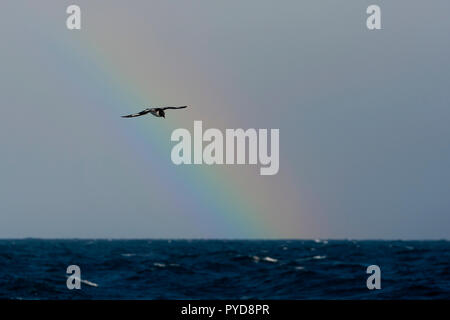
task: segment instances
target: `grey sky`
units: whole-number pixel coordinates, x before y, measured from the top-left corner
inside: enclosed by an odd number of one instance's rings
[[[27,1],[8,1],[0,14],[1,51],[0,98],[2,113],[0,120],[0,195],[0,237],[158,237],[181,238],[200,237],[361,238],[448,239],[450,235],[450,26],[448,1],[246,1],[185,1],[178,3],[163,1],[76,1],[82,8],[82,31],[65,30],[65,9],[71,1],[44,1],[28,6]],[[193,120],[204,120],[206,126],[221,128],[280,128],[280,173],[272,178],[260,177],[255,167],[200,168],[176,167],[170,162],[170,133],[174,124],[191,129]],[[158,140],[142,122],[124,122],[118,117],[150,104],[193,104],[191,111],[180,116],[172,114],[160,126]],[[243,192],[243,201],[257,213],[230,218],[219,212],[228,201],[240,207],[225,191],[232,185]],[[382,31],[368,31],[365,26],[366,9],[369,4],[379,4],[382,11]],[[262,220],[274,234],[251,226]],[[215,177],[212,183],[203,185],[199,173]],[[148,118],[148,127],[159,120]]]

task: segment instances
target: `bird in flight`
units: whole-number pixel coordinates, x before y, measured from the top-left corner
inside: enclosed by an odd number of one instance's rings
[[[152,108],[148,108],[138,113],[122,116],[121,117],[125,118],[129,118],[136,117],[144,115],[148,113],[150,113],[156,117],[161,117],[165,118],[165,114],[164,110],[173,109],[182,109],[188,107],[186,106],[181,106],[177,107],[170,107]]]

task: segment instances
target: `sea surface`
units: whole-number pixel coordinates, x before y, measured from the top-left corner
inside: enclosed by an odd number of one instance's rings
[[[191,240],[48,240],[27,239],[23,240],[0,240],[0,299],[450,299],[450,241],[334,241],[318,240],[312,241],[290,240],[265,241]],[[66,270],[69,265],[79,265],[81,272],[81,290],[69,290],[66,285],[67,277]],[[381,290],[369,290],[365,283],[370,275],[365,272],[369,265],[378,265],[381,270]]]

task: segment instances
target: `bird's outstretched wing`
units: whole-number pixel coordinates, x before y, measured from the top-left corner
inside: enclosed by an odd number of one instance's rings
[[[141,116],[146,114],[150,112],[151,112],[152,108],[148,108],[138,113],[122,116],[120,117],[125,118],[129,118]]]
[[[187,106],[181,106],[177,107],[165,107],[161,108],[162,110],[171,109],[180,109],[187,108]]]

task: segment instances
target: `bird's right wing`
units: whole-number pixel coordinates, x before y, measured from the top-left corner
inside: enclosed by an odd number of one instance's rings
[[[122,116],[120,117],[125,118],[129,118],[141,116],[146,114],[150,112],[151,112],[152,109],[150,108],[148,108],[138,113]]]

